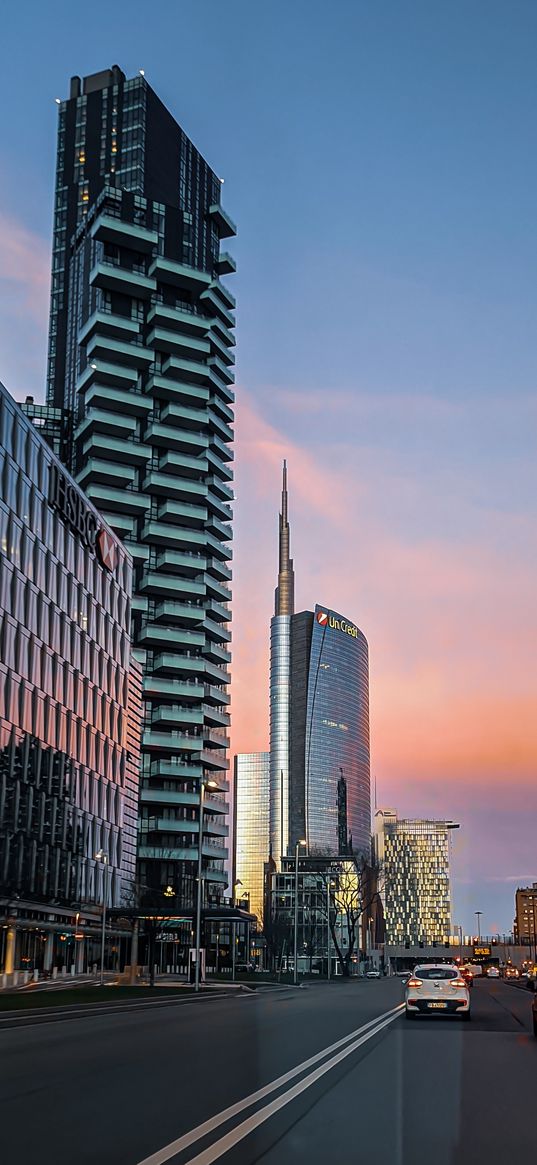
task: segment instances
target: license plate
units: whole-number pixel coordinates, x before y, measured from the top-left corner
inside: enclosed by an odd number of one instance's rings
[[[428,1005],[429,1008],[436,1009],[445,1009],[447,1005],[446,1004],[445,1002],[430,1002]]]

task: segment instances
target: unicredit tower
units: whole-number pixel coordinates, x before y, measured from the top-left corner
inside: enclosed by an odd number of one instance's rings
[[[306,840],[309,855],[363,855],[369,858],[371,833],[368,646],[366,638],[353,621],[323,605],[316,605],[315,611],[294,612],[294,571],[290,551],[290,533],[288,517],[287,473],[285,462],[279,532],[279,569],[275,600],[275,613],[271,623],[270,712],[270,837],[272,858],[278,866],[281,858],[292,854],[298,840]]]

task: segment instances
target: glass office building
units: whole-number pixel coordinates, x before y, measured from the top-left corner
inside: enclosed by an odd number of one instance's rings
[[[131,760],[139,747],[140,713],[136,692],[140,679],[131,657],[130,615],[132,564],[128,553],[4,388],[0,385],[0,902],[5,916],[15,916],[14,930],[23,932],[39,921],[53,930],[56,915],[59,928],[66,909],[82,911],[106,899],[111,907],[129,900],[135,877],[136,823],[139,772]],[[100,850],[107,856],[107,866],[94,857]]]
[[[129,79],[118,66],[72,82],[69,99],[59,104],[59,114],[48,375],[48,408],[62,409],[70,448],[68,460],[76,479],[130,551],[134,565],[132,624],[135,653],[143,668],[143,725],[139,835],[139,878],[153,905],[171,886],[178,907],[191,912],[195,903],[198,854],[201,845],[207,904],[218,902],[226,885],[229,703],[232,463],[235,300],[222,278],[236,270],[234,260],[220,244],[236,232],[220,201],[222,183],[141,74]],[[201,812],[201,785],[210,782],[211,791]]]
[[[269,857],[270,759],[268,752],[238,754],[235,756],[234,773],[235,805],[235,868],[237,881],[240,885],[237,897],[248,896],[250,910],[261,923],[264,912],[265,882],[265,865]]]
[[[448,942],[451,931],[450,855],[450,831],[459,827],[452,821],[421,819],[398,819],[395,809],[378,810],[375,816],[375,847],[383,888],[386,944],[391,945],[423,945]]]
[[[294,612],[294,571],[290,551],[288,509],[287,470],[285,463],[279,529],[279,566],[274,615],[271,621],[270,686],[270,850],[276,864],[293,852],[297,842],[305,839],[309,855],[358,855],[370,860],[371,840],[368,641],[352,621],[325,607],[316,606],[314,611]]]

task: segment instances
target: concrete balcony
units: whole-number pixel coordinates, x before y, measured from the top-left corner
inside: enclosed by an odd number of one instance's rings
[[[210,466],[211,473],[216,476],[218,476],[225,482],[231,482],[233,479],[233,471],[232,467],[228,467],[222,459],[217,454],[214,448],[206,450],[206,456]]]
[[[83,452],[85,456],[103,458],[107,456],[116,461],[137,465],[142,465],[151,459],[151,450],[148,446],[132,441],[127,438],[123,439],[108,436],[100,432],[93,432],[83,445]]]
[[[137,343],[114,338],[98,333],[94,333],[87,343],[87,355],[88,361],[100,362],[113,360],[118,363],[132,366],[136,368],[146,368],[154,362],[154,353],[149,348]]]
[[[210,345],[208,341],[186,334],[155,326],[148,336],[148,344],[157,351],[179,355],[193,358],[206,359],[210,354]]]
[[[164,473],[159,470],[151,470],[144,481],[143,488],[153,495],[162,495],[168,498],[183,499],[187,501],[194,499],[204,501],[205,496],[209,497],[206,485],[199,481],[191,480],[171,474]]]
[[[203,741],[201,737],[195,737],[171,731],[161,732],[145,729],[142,738],[143,747],[149,751],[156,751],[171,754],[185,752],[199,752],[201,757]]]
[[[194,334],[203,335],[207,332],[208,322],[206,317],[166,304],[160,300],[156,300],[150,310],[147,317],[148,325],[164,324],[164,326],[174,325],[185,331],[190,331]]]
[[[88,485],[86,491],[87,495],[97,508],[101,510],[110,510],[136,516],[143,516],[150,508],[151,503],[149,497],[133,490],[116,488],[105,484],[95,482]]]
[[[200,677],[200,682],[205,676],[206,669],[204,659],[200,656],[189,656],[178,651],[174,651],[166,652],[164,651],[154,657],[153,670],[155,675],[171,675],[177,677],[181,675]]]
[[[208,512],[206,507],[202,506],[198,506],[181,501],[168,499],[159,506],[158,515],[158,521],[171,522],[199,529],[201,529],[207,520]]]
[[[192,603],[168,600],[157,605],[155,612],[155,621],[165,623],[171,626],[201,627],[204,623],[204,608]]]
[[[91,236],[102,241],[107,241],[115,243],[121,246],[131,247],[134,251],[149,253],[158,245],[158,233],[138,224],[128,222],[110,215],[100,214],[91,226]]]
[[[222,561],[217,558],[211,557],[207,562],[207,571],[209,575],[214,575],[218,579],[231,580],[232,576],[231,568],[227,566],[225,561]]]
[[[101,460],[97,458],[91,458],[77,476],[77,480],[84,489],[89,482],[99,482],[113,486],[126,486],[134,482],[136,474],[135,468],[131,465],[116,464],[112,461]]]
[[[227,238],[235,236],[237,232],[235,224],[231,218],[218,202],[211,205],[208,212],[210,217],[215,224],[217,228],[220,238]]]
[[[207,601],[206,607],[209,617],[214,619],[219,623],[226,623],[230,621],[231,617],[231,612],[228,606],[222,603],[213,598],[209,598]]]
[[[210,597],[209,603],[212,604],[213,596],[218,600],[225,604],[230,602],[232,598],[232,593],[230,589],[222,584],[216,581],[214,577],[207,573],[203,575],[203,580],[206,587],[207,593]]]
[[[206,768],[211,769],[211,780],[213,777],[213,772],[223,771],[224,772],[229,769],[229,761],[221,749],[214,751],[204,748],[200,754],[200,761]]]
[[[214,563],[214,556],[225,561],[231,560],[233,556],[232,553],[231,548],[225,545],[223,541],[218,539],[207,531],[205,531],[206,544],[208,549],[212,551]],[[230,535],[228,533],[228,540]]]
[[[114,412],[122,412],[137,417],[146,417],[152,412],[153,402],[140,392],[131,390],[112,387],[101,383],[93,383],[85,395],[85,407],[101,407]]]
[[[229,501],[234,501],[234,491],[229,485],[218,477],[215,476],[208,479],[207,484],[211,491],[217,494],[222,498]]]
[[[203,775],[201,765],[191,762],[177,763],[158,757],[151,760],[150,769],[150,779],[157,779],[176,780],[181,782],[190,781],[200,781]],[[172,791],[171,795],[184,798],[184,804],[191,804],[190,798],[196,795],[199,804],[199,796],[191,793],[178,790],[176,794]]]
[[[235,365],[235,354],[233,350],[221,337],[216,329],[211,328],[209,332],[209,340],[211,352],[219,357],[225,364]]]
[[[158,546],[162,546],[169,550],[173,549],[174,545],[179,549],[194,543],[199,546],[201,552],[205,551],[207,544],[207,535],[191,528],[187,529],[151,519],[144,527],[141,535],[142,541]]]
[[[192,383],[196,382],[203,386],[207,387],[211,382],[207,363],[205,358],[199,360],[182,358],[177,356],[170,356],[163,365],[162,370],[162,375],[174,379],[182,380]]]
[[[153,422],[148,425],[145,435],[146,441],[154,446],[161,446],[171,450],[189,452],[205,452],[208,445],[208,436],[204,433],[199,433],[177,429],[172,426],[159,422]]]
[[[166,284],[180,288],[185,288],[191,291],[198,292],[203,290],[211,284],[211,278],[208,273],[170,259],[160,256],[156,256],[151,265],[149,273],[152,278],[162,284]]]
[[[86,392],[94,382],[112,387],[129,390],[130,387],[136,387],[138,380],[137,369],[119,364],[113,364],[100,361],[88,364],[77,380],[76,388],[78,393]]]
[[[190,681],[184,681],[177,679],[164,679],[154,675],[144,676],[143,687],[144,694],[154,699],[169,700],[176,702],[196,702],[203,701],[205,696],[205,688],[202,684]]]
[[[232,461],[234,460],[234,454],[233,449],[228,446],[217,434],[211,434],[211,450],[219,459],[220,463]]]
[[[208,473],[208,463],[205,457],[195,457],[174,451],[161,453],[159,465],[159,472],[163,472],[177,475],[177,477],[190,477],[193,470],[196,475]]]
[[[160,597],[172,599],[184,599],[188,596],[204,598],[206,589],[203,583],[182,577],[178,579],[174,574],[167,574],[157,571],[146,571],[137,587],[139,591],[151,597]]]
[[[215,708],[205,707],[205,722],[209,725],[220,726],[224,728],[229,727],[231,718],[229,712],[220,712]]]
[[[146,391],[156,398],[173,402],[184,402],[195,406],[208,404],[211,397],[210,389],[200,384],[188,384],[168,376],[155,374],[148,379]]]
[[[204,649],[205,658],[219,664],[223,665],[231,663],[231,653],[210,638],[207,638]]]
[[[210,533],[221,542],[231,541],[232,535],[232,530],[229,524],[221,522],[217,516],[213,514],[207,520],[205,526],[206,530],[212,532]]]
[[[108,336],[125,340],[134,339],[139,336],[140,326],[140,321],[117,314],[96,309],[81,328],[78,334],[78,342],[81,346],[85,345],[95,332]]]
[[[230,683],[230,676],[228,670],[225,668],[221,668],[207,660],[206,659],[204,669],[206,675],[213,680],[216,685],[226,685]]]
[[[209,490],[207,493],[207,503],[210,513],[216,515],[220,522],[231,522],[233,518],[232,508]]]
[[[179,729],[185,726],[188,732],[190,725],[202,727],[203,723],[203,713],[201,708],[185,708],[180,705],[166,704],[153,711],[151,721],[151,731],[164,727],[170,727]]]
[[[204,705],[217,705],[230,704],[231,696],[227,690],[220,688],[215,685],[206,684],[204,690]],[[211,711],[211,710],[206,706],[205,711],[208,717]]]
[[[226,251],[220,253],[217,263],[217,268],[219,275],[226,275],[235,273],[237,268],[235,259]]]
[[[167,550],[157,556],[157,570],[165,571],[170,573],[198,575],[201,571],[205,570],[207,563],[206,557],[185,551]]]
[[[166,648],[175,648],[179,651],[197,648],[205,649],[205,637],[203,633],[179,627],[160,626],[157,622],[143,624],[139,634],[139,643],[149,649],[158,650],[159,647]]]
[[[208,638],[218,644],[231,641],[232,636],[230,631],[220,622],[213,621],[209,616],[205,615],[203,622],[203,628]],[[226,611],[227,620],[229,621],[230,615],[229,611]]]
[[[214,355],[209,358],[208,363],[209,367],[216,373],[220,380],[224,382],[225,385],[229,385],[234,383],[235,378],[233,370],[218,355]]]
[[[234,328],[236,323],[234,314],[225,306],[216,290],[213,284],[201,293],[200,298],[200,303],[209,316],[214,316],[224,324],[226,328],[230,329]],[[210,325],[214,326],[213,320]]]
[[[140,272],[121,267],[113,263],[102,260],[95,264],[90,273],[90,283],[95,286],[141,299],[149,299],[152,292],[156,292],[156,285],[154,279]]]
[[[236,339],[234,334],[221,318],[214,316],[210,321],[210,327],[209,338],[210,340],[215,332],[227,347],[232,348],[236,345]]]
[[[91,434],[97,433],[109,436],[129,437],[137,432],[137,421],[135,417],[118,414],[110,410],[91,408],[87,413],[84,420],[79,424],[75,432],[75,440],[85,439]]]
[[[194,432],[200,432],[208,426],[210,414],[206,408],[194,408],[181,403],[170,402],[161,409],[160,419],[161,423],[190,429]]]

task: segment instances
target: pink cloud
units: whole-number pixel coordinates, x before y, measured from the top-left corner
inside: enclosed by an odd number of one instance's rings
[[[44,240],[31,232],[16,220],[0,213],[0,294],[2,301],[2,311],[0,319],[0,378],[17,400],[30,393],[42,398],[44,393],[50,274],[50,251]]]
[[[535,782],[537,745],[534,710],[534,662],[537,652],[537,623],[534,599],[535,562],[528,548],[531,524],[523,514],[495,513],[493,536],[483,517],[478,533],[441,532],[434,539],[390,520],[382,490],[398,491],[397,478],[384,477],[381,463],[375,477],[350,448],[320,443],[318,456],[286,438],[258,414],[251,400],[242,392],[237,424],[237,521],[235,587],[233,741],[239,751],[267,746],[268,636],[276,568],[276,536],[281,460],[286,455],[290,466],[292,531],[299,609],[322,601],[357,620],[370,642],[373,761],[379,783],[404,790],[409,779],[423,786],[450,781],[483,791],[491,783],[512,779],[521,788]],[[424,507],[435,505],[434,490],[419,500]],[[420,486],[409,483],[408,505]]]

